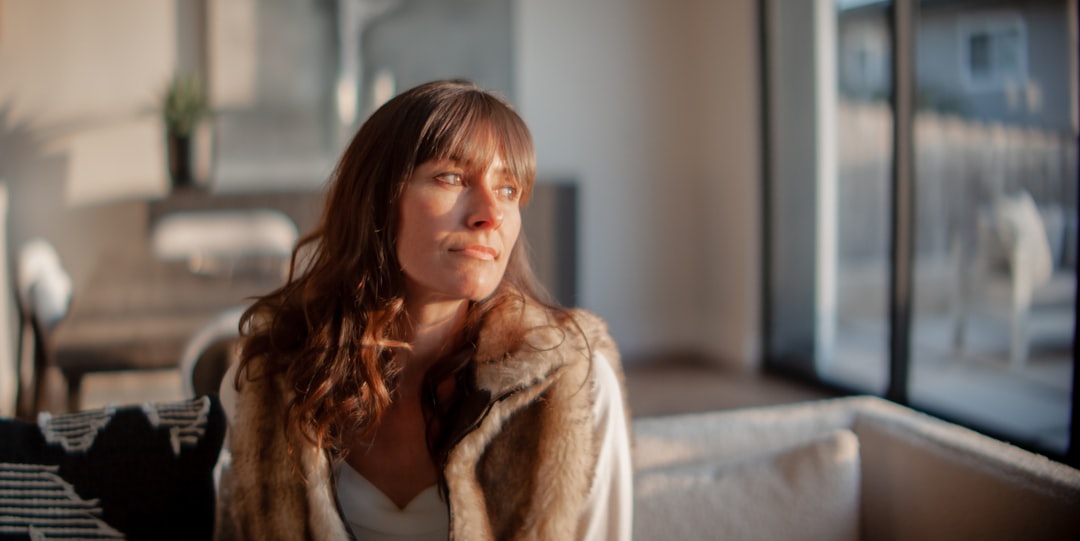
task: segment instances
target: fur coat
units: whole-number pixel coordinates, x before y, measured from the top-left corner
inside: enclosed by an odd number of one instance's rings
[[[446,467],[451,540],[534,539],[568,540],[579,536],[580,513],[590,489],[598,451],[592,416],[596,382],[592,379],[591,363],[602,358],[611,363],[624,394],[618,351],[599,317],[579,309],[571,312],[574,322],[563,326],[556,325],[542,308],[516,301],[491,312],[479,334],[475,366],[477,387],[490,395],[478,418],[450,450]],[[346,540],[350,534],[337,508],[331,463],[327,453],[313,446],[295,448],[302,478],[291,464],[284,433],[284,409],[291,393],[283,381],[260,378],[250,382],[243,378],[230,433],[232,457],[227,501],[223,502],[226,537],[249,539]],[[507,337],[522,324],[530,330],[522,341],[513,342]]]

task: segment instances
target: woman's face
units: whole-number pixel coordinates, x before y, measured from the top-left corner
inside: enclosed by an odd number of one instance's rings
[[[521,189],[519,182],[510,176],[500,156],[486,164],[468,164],[449,159],[428,161],[418,166],[406,183],[400,203],[400,221],[396,249],[399,262],[406,276],[407,299],[411,302],[437,302],[451,300],[482,300],[493,293],[502,278],[521,227],[519,200]]]

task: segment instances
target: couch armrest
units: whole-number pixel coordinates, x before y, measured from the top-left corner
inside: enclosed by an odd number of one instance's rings
[[[864,536],[868,539],[1080,539],[1080,471],[970,430],[879,399],[860,402],[852,427],[859,439],[862,453],[862,511]]]

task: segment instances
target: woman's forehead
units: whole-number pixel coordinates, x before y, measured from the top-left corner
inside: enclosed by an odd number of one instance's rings
[[[491,161],[495,155],[501,154],[506,145],[493,126],[485,122],[462,127],[455,131],[447,134],[443,141],[435,143],[438,148],[432,149],[436,155],[432,157],[442,159],[453,159],[460,162],[481,163]]]
[[[519,176],[525,172],[519,171],[513,171],[515,163],[522,161],[507,154],[512,151],[513,146],[508,144],[493,130],[489,129],[479,133],[475,131],[457,138],[445,147],[441,152],[437,152],[425,161],[436,160],[454,162],[457,166],[471,170],[487,170],[495,167],[512,176]]]
[[[527,184],[531,184],[534,174],[535,163],[532,143],[527,130],[516,115],[472,115],[444,117],[429,127],[429,131],[421,148],[416,165],[433,160],[452,159],[460,166],[474,172],[489,169],[496,160],[500,161],[505,175]]]
[[[452,165],[470,171],[494,171],[503,174],[511,174],[510,170],[502,156],[502,152],[497,152],[489,156],[467,157],[469,156],[452,155],[445,158],[438,158],[432,161],[440,163],[440,165]]]

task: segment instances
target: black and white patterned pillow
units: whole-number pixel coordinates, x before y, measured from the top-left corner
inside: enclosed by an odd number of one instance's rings
[[[41,414],[37,424],[8,419],[0,420],[0,539],[29,539],[35,541],[67,539],[211,539],[215,507],[213,471],[225,436],[225,418],[217,397],[205,396],[190,400],[172,403],[150,403],[139,406],[112,407],[62,415]]]

